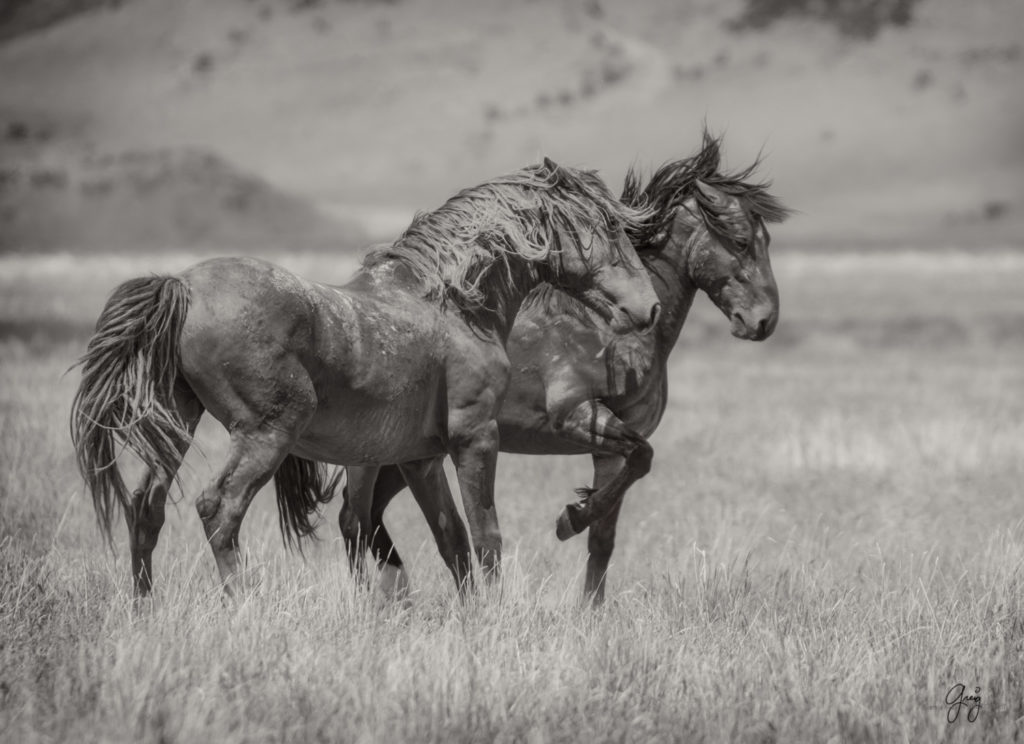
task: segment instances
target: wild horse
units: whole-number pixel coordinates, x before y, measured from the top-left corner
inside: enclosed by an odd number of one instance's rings
[[[644,211],[645,221],[627,230],[654,285],[663,310],[656,328],[653,349],[640,337],[616,339],[601,317],[555,286],[541,285],[527,297],[513,328],[507,348],[513,366],[510,388],[498,418],[501,451],[531,454],[592,454],[594,466],[593,487],[578,489],[579,501],[568,505],[557,520],[557,535],[563,540],[590,527],[585,595],[602,602],[607,568],[613,549],[619,509],[626,490],[649,471],[654,451],[646,439],[654,432],[666,408],[668,383],[667,362],[698,290],[703,290],[730,320],[734,337],[760,341],[772,334],[778,318],[779,298],[768,255],[769,235],[764,223],[784,221],[789,211],[767,190],[770,184],[749,182],[759,163],[737,173],[720,173],[720,140],[706,134],[699,154],[661,166],[644,187],[633,169],[627,176],[622,202]],[[361,556],[368,546],[385,572],[387,590],[403,591],[407,584],[402,562],[382,521],[385,506],[406,485],[398,467],[349,469],[344,503],[339,521],[351,556]],[[358,531],[351,513],[360,509],[369,511],[371,529]]]
[[[309,281],[268,262],[247,258],[220,258],[196,264],[178,275],[132,279],[117,287],[104,308],[82,360],[82,380],[72,405],[71,428],[78,464],[93,497],[99,524],[110,541],[112,516],[119,503],[127,520],[136,593],[147,594],[152,587],[152,553],[163,525],[166,498],[203,411],[209,411],[231,434],[227,458],[196,504],[226,590],[233,594],[239,581],[239,529],[252,497],[271,477],[275,477],[280,524],[287,543],[313,531],[309,516],[334,493],[323,463],[364,466],[395,463],[426,513],[448,566],[460,588],[471,578],[470,547],[440,463],[451,455],[472,526],[485,530],[476,547],[486,565],[498,558],[501,537],[491,525],[498,430],[496,416],[508,383],[509,363],[505,347],[514,319],[527,293],[545,281],[562,288],[610,323],[615,332],[649,331],[658,318],[659,302],[627,236],[647,220],[644,210],[621,205],[595,175],[545,162],[459,193],[434,212],[420,215],[393,245],[370,252],[353,281],[339,288]],[[131,449],[147,468],[140,485],[129,491],[117,464],[120,447]]]

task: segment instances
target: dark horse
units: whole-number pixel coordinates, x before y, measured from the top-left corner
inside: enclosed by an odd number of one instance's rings
[[[580,500],[567,506],[557,521],[557,535],[563,540],[590,527],[585,593],[599,603],[603,598],[606,571],[613,549],[619,508],[626,489],[650,470],[653,451],[647,440],[659,423],[667,404],[667,363],[697,291],[703,289],[730,320],[734,337],[762,341],[774,331],[778,316],[779,298],[768,256],[769,235],[764,223],[784,221],[789,211],[767,191],[769,184],[748,182],[758,163],[738,173],[720,173],[720,140],[705,134],[702,150],[695,156],[661,166],[645,187],[632,169],[627,177],[622,200],[631,207],[645,209],[647,220],[627,230],[655,287],[663,312],[656,326],[653,352],[642,337],[620,338],[613,345],[613,334],[602,318],[556,287],[541,285],[528,296],[516,321],[507,348],[513,366],[510,387],[499,416],[501,451],[531,454],[592,454],[594,466],[593,488],[578,489]],[[362,554],[368,545],[385,572],[388,590],[407,587],[401,561],[382,521],[383,509],[405,485],[398,467],[380,468],[350,468],[340,523],[350,553]],[[368,509],[372,518],[369,532],[356,533],[351,514],[355,509]],[[497,532],[496,522],[487,529]]]
[[[645,219],[643,211],[619,204],[595,175],[546,162],[461,192],[435,211],[418,216],[394,245],[372,251],[351,283],[339,288],[305,280],[271,263],[245,258],[208,260],[177,275],[133,279],[119,286],[108,300],[81,363],[84,373],[72,407],[71,426],[78,464],[92,494],[100,525],[110,540],[111,518],[119,502],[127,519],[136,592],[146,594],[152,587],[151,555],[163,523],[166,498],[202,413],[208,410],[231,434],[227,459],[196,505],[228,593],[238,584],[240,524],[253,496],[273,475],[285,542],[312,533],[311,514],[334,493],[322,464],[371,465],[395,463],[426,512],[447,564],[460,588],[471,575],[470,547],[441,466],[444,455],[452,456],[469,517],[484,525],[492,508],[498,432],[496,416],[510,377],[505,343],[523,298],[542,281],[564,288],[622,332],[650,330],[659,315],[658,301],[628,238]],[[122,445],[136,453],[148,469],[138,487],[129,491],[115,460]],[[485,541],[476,545],[485,563],[498,547]]]

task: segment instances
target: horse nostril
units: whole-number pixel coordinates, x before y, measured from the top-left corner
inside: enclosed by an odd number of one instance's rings
[[[660,317],[661,307],[661,303],[655,303],[652,308],[651,312],[649,328],[653,328],[657,322]]]
[[[757,331],[757,338],[763,339],[768,336],[768,332],[769,322],[767,318],[761,320],[758,324]]]

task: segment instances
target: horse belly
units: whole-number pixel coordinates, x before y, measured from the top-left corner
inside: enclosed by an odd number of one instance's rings
[[[340,393],[326,404],[322,403],[300,439],[296,449],[307,456],[341,465],[389,464],[444,454],[443,431],[437,413],[434,394],[428,389],[384,401],[366,399],[362,395]]]
[[[385,464],[443,454],[438,410],[445,346],[444,330],[437,317],[436,309],[418,298],[395,291],[383,297],[376,293],[315,286],[314,344],[302,358],[316,393],[316,411],[301,436],[295,452],[338,464],[353,465]]]
[[[587,454],[591,450],[562,438],[548,425],[524,428],[516,425],[511,425],[505,421],[499,421],[500,450],[507,453],[537,455],[566,455]]]

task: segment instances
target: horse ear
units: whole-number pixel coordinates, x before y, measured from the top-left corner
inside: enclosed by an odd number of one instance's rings
[[[706,183],[699,179],[696,179],[695,184],[703,196],[709,201],[711,205],[717,209],[725,209],[729,204],[729,197],[722,191],[717,188]]]
[[[546,168],[553,171],[557,170],[559,167],[556,163],[547,156],[543,157],[543,163]]]
[[[543,157],[543,165],[549,176],[547,177],[552,179],[556,182],[559,182],[563,177],[561,167],[547,156]]]

